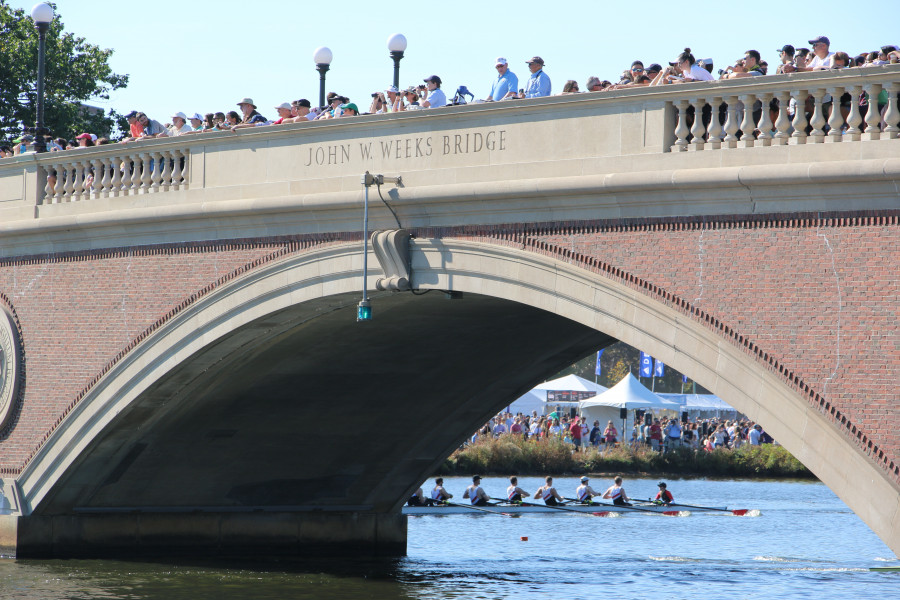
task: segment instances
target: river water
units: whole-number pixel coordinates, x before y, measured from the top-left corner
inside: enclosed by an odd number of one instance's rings
[[[506,517],[484,514],[413,517],[409,521],[408,557],[387,561],[350,560],[254,562],[251,557],[235,565],[177,561],[142,562],[65,560],[45,561],[0,560],[0,598],[43,599],[215,600],[250,599],[478,599],[539,598],[582,599],[606,597],[640,599],[718,597],[731,599],[889,598],[900,592],[900,573],[869,572],[869,566],[900,566],[891,551],[823,484],[805,482],[684,479],[668,481],[675,498],[684,503],[757,509],[759,517],[738,517],[723,513],[698,513],[677,517],[648,514],[601,517],[563,513]],[[646,498],[656,492],[656,479],[626,479],[625,489],[632,498]],[[469,480],[445,477],[445,487],[459,499]],[[554,481],[561,494],[573,496],[578,479],[561,477]],[[501,496],[507,483],[498,477],[482,481],[487,493]],[[542,480],[523,476],[519,486],[533,492]],[[594,479],[593,488],[605,488],[610,483]]]

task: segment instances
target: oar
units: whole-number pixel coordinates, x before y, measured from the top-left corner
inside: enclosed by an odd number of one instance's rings
[[[596,503],[591,505],[607,507],[622,508],[635,511],[644,512],[655,514],[662,514],[668,516],[677,516],[679,511],[664,511],[660,513],[659,511],[644,509],[632,506],[620,505],[601,503]],[[566,500],[574,502],[579,502],[578,500],[570,498],[565,498]]]
[[[556,510],[575,513],[580,515],[595,516],[605,516],[605,512],[601,513],[596,513],[586,512],[560,506],[546,505],[540,505],[535,503],[531,503],[526,501],[520,502],[524,506],[544,507]],[[493,498],[491,499],[501,502],[506,502],[508,501],[498,498]]]
[[[749,509],[725,509],[713,507],[709,507],[693,505],[689,505],[678,503],[671,503],[667,506],[678,506],[682,507],[700,509],[710,511],[728,512],[733,514],[737,516],[745,516]],[[653,500],[648,499],[648,501],[653,502]]]
[[[446,505],[451,506],[460,507],[483,512],[497,515],[505,517],[511,517],[513,516],[502,512],[499,512],[472,505],[468,505],[457,503],[453,503],[447,502]]]

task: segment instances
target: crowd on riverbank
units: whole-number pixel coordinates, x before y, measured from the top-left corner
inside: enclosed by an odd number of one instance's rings
[[[273,126],[355,116],[437,108],[451,104],[462,104],[475,100],[475,96],[464,86],[458,86],[455,96],[449,98],[442,88],[443,83],[439,75],[430,75],[420,84],[400,89],[393,86],[373,92],[369,111],[361,111],[358,104],[348,97],[335,92],[330,92],[324,105],[313,107],[308,99],[285,102],[271,108],[277,115],[271,119],[263,116],[251,97],[244,98],[236,103],[238,110],[187,114],[177,110],[162,123],[135,109],[126,115],[129,130],[119,141],[124,142],[218,131],[233,131],[248,127]],[[616,78],[602,80],[596,76],[588,77],[583,91],[575,80],[567,80],[560,94],[590,93],[644,86],[652,86],[715,80],[713,59],[696,59],[688,47],[666,66],[653,62],[645,69],[643,60],[636,60]],[[853,55],[842,51],[832,51],[829,38],[821,35],[809,40],[812,49],[786,44],[778,50],[780,65],[771,72],[778,73],[870,67],[900,63],[900,50],[894,45],[886,45],[877,50],[860,52]],[[536,56],[524,61],[531,75],[521,85],[505,57],[495,59],[496,79],[492,79],[490,94],[476,101],[495,102],[552,95],[552,84],[541,57]],[[743,57],[718,70],[719,80],[769,75],[769,65],[756,49],[744,51]],[[45,141],[48,151],[63,151],[105,144],[111,140],[84,131],[73,140],[47,135]],[[24,134],[9,144],[0,144],[0,159],[34,151],[35,135]],[[879,106],[886,105],[886,91],[879,98]]]
[[[745,419],[724,419],[714,418],[682,421],[677,418],[653,417],[648,413],[636,421],[630,432],[620,432],[612,420],[602,425],[598,419],[589,424],[586,417],[553,414],[540,416],[534,410],[532,415],[501,413],[492,418],[471,437],[471,442],[484,438],[498,438],[502,436],[519,436],[528,441],[560,440],[571,445],[574,453],[590,446],[604,451],[625,444],[633,448],[644,445],[654,451],[664,452],[678,448],[686,448],[710,452],[719,448],[737,449],[744,445],[758,446],[775,442],[759,424]]]

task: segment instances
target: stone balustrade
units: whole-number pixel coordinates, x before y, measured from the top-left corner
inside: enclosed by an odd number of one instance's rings
[[[677,111],[677,121],[674,131],[675,142],[670,148],[672,152],[770,146],[844,142],[865,140],[896,139],[900,133],[900,107],[897,102],[900,91],[900,74],[894,69],[866,69],[837,72],[818,72],[787,75],[774,78],[762,77],[685,85],[685,95],[671,102]]]
[[[52,204],[83,201],[94,199],[164,192],[188,188],[190,150],[186,148],[168,148],[143,151],[134,145],[117,145],[101,148],[106,152],[92,153],[83,150],[49,153],[43,162],[46,183],[38,198],[38,204]]]
[[[477,198],[478,206],[469,205],[466,219],[477,220],[471,209],[496,213],[488,219],[531,219],[557,219],[575,217],[585,206],[604,207],[597,215],[687,214],[694,210],[679,204],[683,195],[675,193],[671,181],[705,181],[707,186],[741,191],[748,177],[759,182],[787,163],[832,164],[848,169],[848,160],[890,160],[897,155],[892,143],[900,133],[900,64],[880,67],[802,73],[568,95],[517,101],[475,104],[437,109],[190,135],[0,160],[0,233],[38,227],[57,216],[56,228],[78,220],[78,215],[93,213],[92,221],[125,218],[127,210],[137,218],[253,214],[261,210],[294,212],[299,229],[342,231],[356,222],[362,172],[402,174],[404,188],[396,200],[416,205],[411,211],[422,225],[460,223],[458,204]],[[695,210],[734,211],[733,197],[720,193],[718,206],[700,205]],[[719,167],[757,169],[735,183],[737,175]],[[833,200],[817,204],[817,209],[833,208]],[[863,101],[882,96],[883,106]],[[721,178],[712,177],[710,169],[719,169]]]

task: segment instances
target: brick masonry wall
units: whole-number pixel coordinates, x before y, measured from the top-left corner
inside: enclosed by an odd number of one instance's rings
[[[422,235],[447,235],[514,246],[552,256],[614,278],[655,297],[716,329],[784,378],[900,483],[900,242],[900,210],[861,214],[733,216],[710,219],[667,218],[542,224],[525,226],[470,229],[461,234],[450,231],[429,231]]]
[[[254,268],[291,253],[307,251],[311,247],[342,241],[348,236],[335,235],[292,238],[239,240],[117,249],[15,258],[0,261],[0,301],[10,307],[20,327],[25,357],[25,379],[13,417],[0,434],[0,474],[18,474],[48,436],[97,380],[128,351],[180,310],[222,284]]]
[[[622,282],[706,324],[785,379],[900,483],[900,398],[897,391],[900,380],[900,211],[861,214],[733,216],[712,219],[667,218],[417,230],[417,237],[445,237],[508,245],[557,258]],[[0,435],[0,474],[17,474],[61,420],[109,367],[174,314],[198,298],[240,274],[281,257],[327,244],[359,239],[356,233],[336,235],[244,240],[93,251],[0,261],[0,300],[12,305],[23,333],[27,367],[26,385],[14,419]]]

